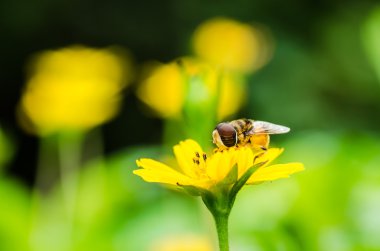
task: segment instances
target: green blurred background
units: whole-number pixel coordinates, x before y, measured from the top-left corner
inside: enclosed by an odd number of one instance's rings
[[[269,30],[275,44],[273,57],[269,63],[249,77],[248,103],[233,118],[245,117],[258,119],[290,126],[292,133],[272,138],[273,146],[286,147],[281,161],[299,161],[305,164],[306,171],[284,180],[244,189],[238,197],[230,219],[231,230],[231,250],[363,250],[374,251],[380,249],[380,63],[380,15],[378,1],[274,1],[116,1],[17,1],[2,0],[0,4],[1,55],[0,96],[0,250],[132,250],[165,250],[158,248],[161,242],[192,238],[215,242],[215,236],[210,216],[198,199],[189,197],[154,184],[145,183],[132,174],[137,157],[162,157],[163,120],[146,115],[135,95],[136,81],[123,94],[123,106],[116,118],[102,126],[89,132],[84,141],[83,163],[81,167],[74,224],[67,224],[63,215],[62,195],[55,185],[59,175],[54,162],[54,138],[47,142],[52,169],[50,182],[41,194],[36,194],[36,172],[39,161],[39,139],[24,132],[17,123],[16,110],[26,79],[25,67],[31,55],[39,51],[77,44],[98,47],[116,45],[128,48],[138,69],[147,60],[169,61],[191,52],[190,41],[192,32],[204,20],[217,16],[229,17],[248,23],[262,25]]]

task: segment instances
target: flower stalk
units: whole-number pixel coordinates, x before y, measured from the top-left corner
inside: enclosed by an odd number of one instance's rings
[[[215,223],[218,237],[219,249],[221,251],[228,251],[229,249],[228,225],[228,221],[234,199],[229,197],[229,191],[225,190],[220,193],[216,196],[212,194],[207,195],[202,197],[203,201],[213,216]]]
[[[78,186],[78,174],[81,160],[80,159],[81,150],[82,146],[82,135],[78,133],[67,134],[62,132],[59,136],[58,142],[59,158],[60,166],[61,184],[65,207],[66,207],[66,212],[70,223],[73,224],[76,204],[76,197]]]
[[[259,168],[265,164],[265,162],[261,162],[251,167],[237,180],[237,173],[238,171],[237,166],[234,166],[225,178],[218,184],[215,187],[211,192],[206,192],[204,191],[201,193],[202,199],[206,206],[212,214],[215,221],[218,238],[219,247],[220,251],[229,251],[228,222],[230,213],[232,209],[237,194],[247,181]]]
[[[229,245],[228,228],[228,224],[229,214],[225,214],[221,213],[222,214],[218,214],[214,215],[214,218],[217,230],[218,237],[219,249],[221,251],[228,251],[229,249]]]

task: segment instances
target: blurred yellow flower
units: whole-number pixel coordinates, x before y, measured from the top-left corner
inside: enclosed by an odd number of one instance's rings
[[[22,96],[20,106],[23,119],[28,121],[34,129],[29,126],[27,129],[36,133],[42,135],[64,130],[85,130],[98,125],[110,119],[117,113],[121,99],[121,91],[128,82],[131,75],[131,64],[128,57],[122,56],[118,50],[106,49],[96,49],[79,46],[74,46],[52,51],[45,51],[33,59],[31,66],[31,73]]]
[[[245,184],[249,185],[288,177],[289,175],[304,170],[302,163],[293,163],[268,165],[281,154],[284,149],[275,148],[271,148],[266,151],[254,152],[249,147],[231,148],[222,152],[218,151],[209,157],[203,151],[197,142],[189,139],[182,142],[174,146],[174,153],[178,163],[179,169],[175,169],[157,161],[147,158],[143,158],[136,161],[137,165],[142,169],[135,170],[134,174],[138,175],[148,182],[156,182],[183,187],[189,186],[205,190],[210,190],[221,185],[230,186],[236,182],[253,166],[257,165],[260,167],[249,178]],[[236,174],[231,174],[236,165]]]
[[[212,105],[215,99],[218,98],[217,103],[217,113],[218,119],[222,119],[237,112],[245,101],[245,85],[243,81],[239,76],[226,72],[220,72],[210,65],[193,58],[184,58],[178,61],[160,65],[156,67],[150,73],[142,82],[137,90],[137,96],[160,117],[169,118],[180,116],[182,109],[186,102],[190,104],[200,104],[206,107]]]
[[[172,236],[169,238],[165,238],[154,244],[150,250],[153,251],[212,251],[214,250],[212,246],[207,239],[191,235],[183,236]]]
[[[197,28],[193,35],[193,48],[196,55],[203,59],[212,63],[219,67],[240,72],[250,72],[260,67],[268,61],[272,53],[272,42],[263,30],[258,29],[251,26],[231,19],[223,18],[214,18],[203,23]]]
[[[184,81],[179,68],[176,63],[171,63],[169,64],[161,65],[152,70],[151,74],[141,83],[137,91],[137,96],[147,105],[161,116],[165,118],[177,116],[181,111],[184,102],[185,88]]]

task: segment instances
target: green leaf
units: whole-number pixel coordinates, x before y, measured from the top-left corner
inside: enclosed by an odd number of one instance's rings
[[[234,185],[231,190],[230,193],[231,198],[234,198],[236,195],[240,190],[246,183],[251,176],[262,166],[267,162],[261,162],[249,168]]]
[[[234,184],[237,180],[238,176],[238,169],[237,165],[234,165],[233,167],[223,180],[218,184],[218,186],[222,186]]]
[[[211,194],[210,191],[209,191],[205,189],[190,185],[180,185],[182,184],[177,183],[177,185],[184,189],[187,193],[193,196],[203,196]]]

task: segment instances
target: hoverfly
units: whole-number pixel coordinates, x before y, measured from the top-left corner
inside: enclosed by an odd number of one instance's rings
[[[269,134],[281,134],[289,132],[291,130],[288,127],[267,122],[263,121],[257,121],[250,119],[239,119],[228,122],[223,122],[218,124],[212,134],[213,139],[213,143],[221,150],[236,146],[249,146],[256,149],[266,150],[269,145],[270,139]]]

